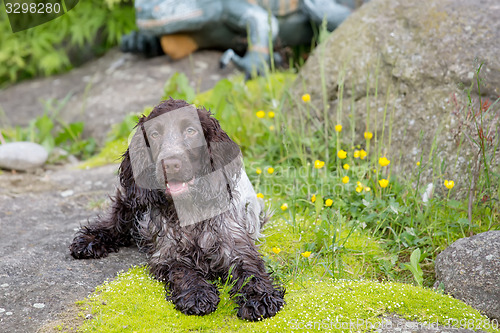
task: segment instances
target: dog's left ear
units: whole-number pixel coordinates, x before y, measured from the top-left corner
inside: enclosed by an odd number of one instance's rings
[[[212,171],[223,170],[223,173],[230,188],[233,189],[239,180],[243,166],[241,151],[239,146],[233,141],[229,137],[222,129],[218,121],[211,116],[207,119],[211,124],[208,126],[212,133],[207,133],[205,137],[206,139],[210,156],[210,162],[212,167]]]

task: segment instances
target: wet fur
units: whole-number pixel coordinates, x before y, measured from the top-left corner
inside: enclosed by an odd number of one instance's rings
[[[204,315],[215,311],[219,302],[218,288],[210,282],[219,277],[226,280],[231,269],[231,278],[235,283],[230,293],[234,296],[238,307],[237,315],[243,319],[254,321],[274,316],[284,304],[284,289],[274,284],[255,245],[264,216],[254,201],[245,203],[245,194],[254,194],[253,189],[247,190],[226,182],[238,181],[243,176],[235,169],[236,180],[221,179],[214,191],[231,190],[231,210],[198,223],[181,227],[171,198],[162,190],[141,188],[135,182],[128,149],[124,155],[119,170],[121,188],[117,189],[109,214],[81,228],[70,246],[71,255],[77,259],[102,258],[124,246],[131,245],[134,241],[148,255],[151,274],[157,279],[166,282],[166,294],[178,310],[189,315]],[[197,109],[208,148],[209,165],[215,170],[236,157],[227,155],[227,147],[237,146],[220,127],[219,123],[204,109]],[[148,117],[139,119],[138,128],[145,122],[165,113],[188,105],[185,101],[169,99],[157,106]]]

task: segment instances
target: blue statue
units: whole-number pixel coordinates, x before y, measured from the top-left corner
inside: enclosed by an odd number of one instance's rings
[[[137,26],[139,30],[123,37],[121,47],[124,52],[142,53],[149,57],[165,53],[175,60],[181,58],[198,49],[207,48],[214,48],[226,50],[220,61],[221,67],[225,67],[231,61],[249,77],[253,74],[261,74],[270,61],[269,48],[277,44],[281,46],[292,46],[309,44],[313,36],[313,25],[319,26],[325,19],[330,32],[344,21],[352,11],[368,0],[181,0],[135,0]]]

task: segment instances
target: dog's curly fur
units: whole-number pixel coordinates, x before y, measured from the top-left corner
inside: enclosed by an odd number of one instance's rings
[[[234,177],[219,180],[219,186],[214,186],[214,191],[229,191],[231,203],[228,211],[197,223],[181,226],[172,198],[166,190],[159,188],[142,188],[135,182],[130,145],[123,157],[119,172],[121,186],[112,200],[112,206],[109,214],[80,229],[70,246],[71,255],[75,258],[102,258],[124,246],[130,245],[135,240],[140,248],[148,253],[150,271],[156,279],[166,282],[167,296],[181,312],[191,315],[204,315],[215,311],[219,301],[218,289],[210,282],[217,278],[230,279],[235,283],[231,293],[238,305],[237,315],[243,319],[254,321],[274,316],[284,304],[284,289],[274,284],[270,275],[266,272],[263,260],[257,250],[255,243],[265,215],[255,198],[254,188],[237,185],[243,180],[250,184],[243,169],[232,170]],[[199,152],[200,156],[212,170],[198,170],[201,174],[218,169],[237,157],[239,150],[237,146],[220,127],[216,119],[206,110],[198,107],[197,111],[207,148]],[[190,105],[181,100],[169,99],[158,105],[148,117],[142,117],[137,126],[137,131],[150,120],[172,111]],[[143,169],[153,173],[159,168],[153,160],[150,165]],[[161,178],[157,173],[153,178]]]

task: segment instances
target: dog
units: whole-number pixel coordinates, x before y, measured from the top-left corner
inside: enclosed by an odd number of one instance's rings
[[[165,282],[167,300],[171,300],[177,309],[186,315],[205,315],[215,311],[220,300],[217,287],[211,282],[219,278],[235,283],[230,292],[238,305],[237,316],[243,320],[255,321],[274,316],[285,304],[284,298],[285,290],[273,281],[255,244],[263,224],[270,218],[263,208],[263,200],[259,201],[244,169],[240,149],[221,128],[218,122],[209,111],[203,108],[198,108],[183,101],[170,98],[156,106],[149,116],[141,116],[129,141],[129,145],[119,168],[120,186],[112,200],[110,211],[79,230],[70,247],[71,254],[75,259],[102,258],[124,246],[129,246],[135,241],[139,248],[147,253],[150,272],[157,279]]]

